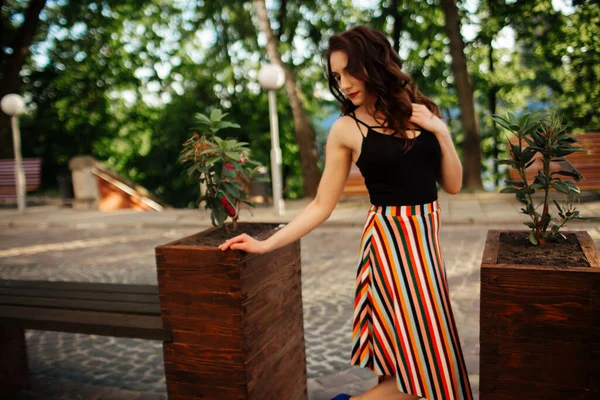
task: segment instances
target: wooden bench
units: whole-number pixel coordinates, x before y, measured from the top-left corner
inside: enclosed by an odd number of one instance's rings
[[[0,396],[8,396],[29,386],[25,333],[26,329],[44,330],[157,340],[165,342],[171,341],[171,330],[163,328],[158,290],[156,285],[133,285],[94,283],[0,280]]]
[[[565,157],[563,161],[551,163],[551,172],[562,170],[570,171],[574,167],[583,177],[580,181],[576,182],[570,177],[561,176],[561,179],[573,181],[581,190],[596,190],[600,189],[600,132],[587,132],[582,134],[573,134],[580,141],[574,145],[581,147],[580,151],[571,154]],[[532,166],[527,169],[527,177],[529,183],[533,182],[538,170],[544,167],[540,158],[536,155],[537,159]],[[509,174],[511,179],[516,180],[520,180],[516,170],[510,168]],[[517,139],[513,135],[511,142],[516,143]]]
[[[16,199],[17,197],[15,169],[15,159],[0,159],[0,199]],[[33,191],[39,187],[41,179],[41,158],[23,158],[22,164],[25,175],[26,185],[26,191]]]

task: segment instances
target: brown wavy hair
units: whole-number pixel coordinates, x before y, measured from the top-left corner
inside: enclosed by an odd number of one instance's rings
[[[335,51],[342,51],[347,55],[348,61],[346,70],[351,76],[364,82],[367,92],[376,99],[374,120],[383,127],[394,131],[394,135],[407,138],[406,132],[409,128],[409,119],[412,114],[412,103],[423,104],[434,114],[441,118],[439,107],[430,99],[422,94],[415,83],[402,70],[402,62],[385,35],[364,25],[360,25],[340,34],[332,36],[328,42],[328,47],[323,56],[323,62],[326,72],[330,91],[342,106],[342,115],[347,115],[353,112],[357,107],[343,95],[332,73],[330,62],[330,56]],[[407,140],[404,147],[409,150],[413,141]],[[383,120],[377,118],[376,115],[383,115]]]

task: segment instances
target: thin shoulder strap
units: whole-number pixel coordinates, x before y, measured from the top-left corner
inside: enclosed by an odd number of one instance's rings
[[[364,124],[368,129],[370,127],[364,122],[360,120],[355,116],[354,112],[351,113],[347,115],[354,119],[360,132],[364,139],[365,138],[365,134],[364,136],[361,126],[360,128],[360,124]]]

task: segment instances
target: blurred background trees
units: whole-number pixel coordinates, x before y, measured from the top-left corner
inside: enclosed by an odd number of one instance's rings
[[[260,63],[268,62],[267,39],[258,21],[255,1],[229,0],[213,1],[121,0],[108,1],[66,0],[0,0],[0,91],[22,93],[28,104],[28,112],[22,120],[23,155],[43,158],[43,186],[48,192],[56,189],[58,176],[68,174],[67,161],[77,154],[91,154],[129,179],[143,185],[172,206],[192,207],[198,195],[176,160],[183,142],[190,134],[195,112],[209,113],[215,106],[226,110],[243,129],[222,132],[249,142],[256,159],[269,166],[270,143],[267,95],[256,82]],[[329,95],[321,61],[328,37],[361,23],[385,32],[403,60],[405,71],[414,78],[420,89],[439,104],[469,172],[479,176],[488,191],[504,176],[492,163],[504,152],[504,140],[489,117],[492,113],[521,112],[543,108],[561,111],[573,131],[599,130],[600,42],[597,29],[600,23],[600,6],[593,0],[474,0],[461,2],[436,0],[323,0],[307,1],[274,0],[265,2],[277,49],[296,84],[298,98],[315,134],[311,154],[301,151],[297,122],[285,89],[278,92],[285,199],[313,196],[318,183],[313,172],[323,169],[323,148],[329,127],[339,114],[339,107]],[[457,13],[469,88],[459,88],[452,58],[443,2]],[[463,90],[472,91],[475,128],[466,136],[461,109],[458,93]],[[0,120],[1,157],[13,156],[6,117]],[[481,161],[474,161],[473,139],[480,142]],[[475,181],[464,189],[475,190],[480,187]]]

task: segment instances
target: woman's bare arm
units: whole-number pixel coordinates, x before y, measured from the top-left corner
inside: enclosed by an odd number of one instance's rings
[[[462,186],[462,176],[463,172],[462,165],[459,158],[453,143],[449,132],[447,130],[435,133],[441,148],[441,158],[440,171],[437,180],[443,190],[450,194],[458,194]]]
[[[226,241],[218,247],[222,250],[229,248],[236,250],[242,250],[253,253],[265,253],[282,247],[299,239],[328,219],[340,198],[347,180],[351,164],[351,151],[344,141],[344,135],[347,130],[349,117],[342,117],[334,123],[329,134],[326,146],[324,171],[319,184],[317,195],[304,210],[285,226],[264,241],[258,241],[245,234],[239,235]]]

